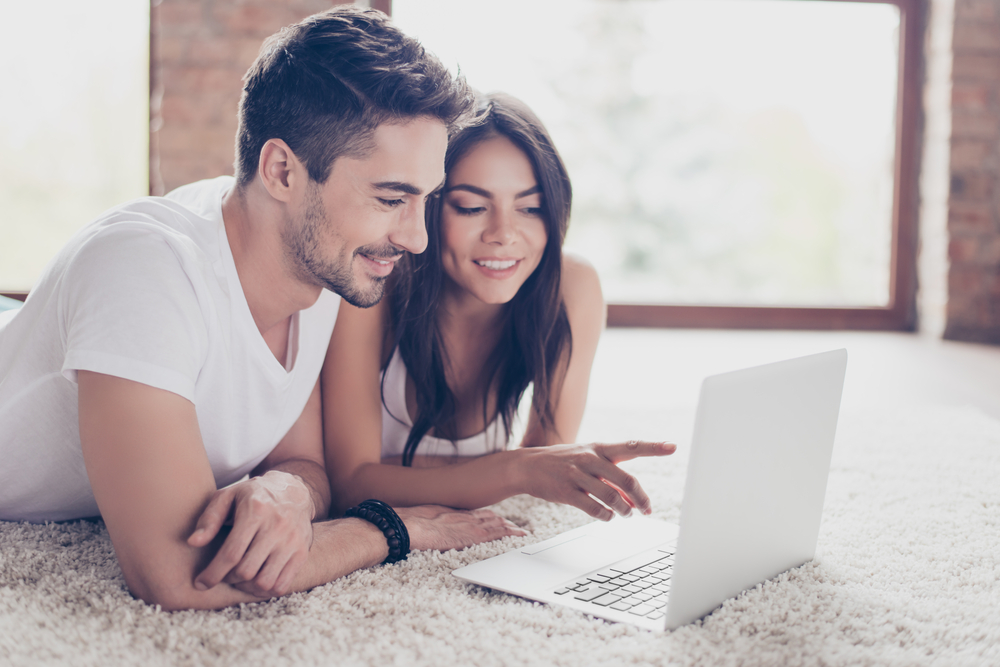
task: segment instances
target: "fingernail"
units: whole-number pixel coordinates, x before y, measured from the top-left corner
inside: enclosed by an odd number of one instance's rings
[[[194,584],[195,588],[200,591],[204,591],[208,590],[208,588],[204,583],[199,580],[196,580]]]

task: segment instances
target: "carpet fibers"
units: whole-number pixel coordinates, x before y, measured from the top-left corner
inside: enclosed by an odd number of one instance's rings
[[[494,508],[532,533],[528,538],[510,538],[461,551],[416,553],[403,563],[361,571],[325,586],[278,600],[214,612],[165,612],[130,598],[102,522],[39,525],[0,522],[0,664],[145,665],[716,665],[999,665],[1000,656],[1000,423],[975,409],[941,408],[844,414],[840,422],[816,559],[730,600],[704,620],[669,633],[654,633],[463,584],[450,575],[450,570],[520,545],[544,539],[588,520],[581,512],[520,495]],[[674,435],[682,447],[672,458],[628,463],[652,496],[657,517],[678,521],[686,461],[684,445],[690,431],[690,413],[652,415],[617,410],[589,412],[582,435],[595,440]]]

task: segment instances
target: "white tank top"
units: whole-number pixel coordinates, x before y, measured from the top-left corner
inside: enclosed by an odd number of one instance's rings
[[[413,424],[407,409],[405,396],[407,371],[397,347],[383,375],[382,434],[382,443],[381,454],[383,458],[401,456]],[[498,415],[482,433],[456,441],[425,435],[417,447],[415,455],[475,457],[504,450],[507,444],[506,434],[501,420]]]

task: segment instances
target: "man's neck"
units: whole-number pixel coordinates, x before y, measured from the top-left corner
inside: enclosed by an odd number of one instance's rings
[[[223,221],[240,283],[253,318],[262,336],[276,326],[285,324],[289,316],[314,304],[319,297],[322,288],[304,283],[291,274],[287,265],[281,234],[287,213],[280,204],[269,197],[258,183],[254,182],[243,189],[235,187],[225,197],[222,204]]]

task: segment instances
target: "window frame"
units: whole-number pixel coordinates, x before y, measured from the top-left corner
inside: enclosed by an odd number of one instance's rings
[[[608,303],[608,327],[775,329],[850,330],[888,330],[911,331],[917,327],[916,291],[917,287],[919,143],[922,57],[924,22],[921,0],[832,0],[838,2],[858,2],[895,5],[900,13],[892,220],[889,303],[879,307],[824,307],[701,305]]]
[[[837,2],[857,2],[895,5],[900,11],[893,196],[891,229],[889,304],[885,306],[868,307],[748,306],[727,305],[613,302],[608,304],[608,327],[779,329],[850,330],[914,330],[917,324],[916,317],[919,147],[921,81],[924,12],[922,0],[831,0]],[[392,0],[370,0],[370,5],[391,15]]]

